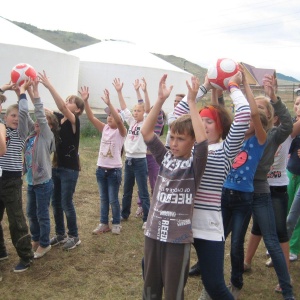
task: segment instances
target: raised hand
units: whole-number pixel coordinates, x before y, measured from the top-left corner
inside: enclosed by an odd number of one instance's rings
[[[147,91],[147,84],[145,78],[144,77],[140,80],[142,80],[142,84],[141,82],[140,86],[144,93]]]
[[[271,99],[276,99],[276,95],[275,94],[277,87],[277,82],[273,75],[266,74],[263,79],[264,91],[267,96]]]
[[[200,86],[200,82],[198,77],[192,76],[191,81],[191,86],[188,81],[186,81],[187,89],[188,87],[187,101],[190,106],[191,103],[195,103],[195,100]]]
[[[117,92],[121,92],[123,87],[123,83],[121,83],[120,78],[115,78],[113,82],[113,86],[114,86]]]
[[[104,91],[104,97],[101,97],[101,98],[105,103],[108,107],[110,103],[109,91],[106,89]]]
[[[158,98],[160,100],[165,101],[169,96],[173,88],[173,85],[172,85],[169,87],[166,86],[166,84],[167,74],[164,74],[161,79],[159,83]]]
[[[51,84],[48,77],[47,76],[45,71],[42,72],[44,73],[38,73],[39,79],[39,80],[45,87],[49,89],[49,88],[51,85]]]
[[[81,97],[84,102],[88,101],[89,97],[89,88],[85,86],[84,86],[79,89],[81,90],[77,92],[79,93]]]
[[[141,85],[139,81],[139,79],[136,79],[133,84],[135,90],[138,91]]]

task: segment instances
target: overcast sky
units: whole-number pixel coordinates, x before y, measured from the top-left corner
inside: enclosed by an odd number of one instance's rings
[[[138,1],[134,0],[110,0],[102,1],[92,0],[74,1],[54,0],[49,1],[19,0],[12,1],[2,1],[0,16],[10,20],[31,24],[41,29],[70,31],[87,34],[98,39],[116,39],[129,41],[141,46],[150,52],[162,54],[179,56],[206,68],[218,58],[227,57],[261,68],[274,68],[277,72],[300,79],[300,0],[252,0],[210,1],[188,0],[181,1],[167,0]]]

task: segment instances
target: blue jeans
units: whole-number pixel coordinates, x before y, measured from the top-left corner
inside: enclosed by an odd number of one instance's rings
[[[254,227],[258,225],[260,229],[262,235],[267,249],[273,262],[274,266],[282,291],[284,298],[293,297],[293,292],[292,287],[290,281],[290,277],[286,263],[285,258],[280,245],[277,234],[274,213],[272,204],[271,193],[254,193],[253,201],[252,203],[253,225]]]
[[[96,171],[96,175],[100,196],[100,223],[108,224],[109,206],[111,205],[113,219],[112,224],[120,224],[120,205],[118,197],[119,189],[122,179],[122,168],[107,169],[98,167]]]
[[[253,196],[253,192],[242,192],[225,188],[223,188],[222,193],[221,205],[222,209],[223,224],[226,238],[231,233],[231,253],[230,251],[231,259],[231,283],[237,288],[241,289],[243,285],[244,259],[244,243],[245,237],[247,230],[251,217],[251,205]]]
[[[54,216],[55,224],[55,231],[57,235],[65,235],[64,214],[65,212],[67,223],[68,231],[68,235],[76,237],[78,236],[78,230],[77,226],[76,213],[73,201],[73,194],[74,194],[79,172],[71,169],[61,168],[52,168],[52,178],[54,186],[52,197],[52,204]]]
[[[148,173],[147,163],[146,158],[126,158],[125,164],[124,181],[123,195],[122,202],[122,210],[121,214],[123,218],[127,219],[131,212],[131,208],[133,189],[136,180],[138,188],[140,198],[142,203],[143,213],[143,221],[146,222],[149,210],[150,204],[147,181]]]
[[[28,185],[27,190],[27,206],[26,210],[29,223],[30,230],[32,237],[32,241],[39,242],[41,247],[47,247],[50,243],[50,221],[49,210],[50,200],[53,189],[53,183],[51,179],[47,183],[35,185]]]
[[[289,238],[287,232],[287,226],[286,222],[287,218],[288,200],[289,200],[287,192],[287,186],[270,186],[271,194],[276,225],[276,230],[278,237],[280,243],[284,243],[289,241]]]
[[[225,241],[212,241],[194,238],[194,246],[196,250],[200,269],[202,282],[206,290],[210,296],[214,300],[232,300],[234,299],[232,295],[227,287],[225,283],[224,276],[224,257]]]

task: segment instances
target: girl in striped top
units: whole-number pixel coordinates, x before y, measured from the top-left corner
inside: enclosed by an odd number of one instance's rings
[[[209,143],[207,164],[195,198],[192,224],[194,243],[198,258],[202,281],[206,290],[212,299],[234,299],[225,284],[223,267],[224,263],[224,253],[225,241],[221,210],[221,196],[223,184],[230,169],[233,160],[243,144],[245,131],[249,128],[250,114],[250,110],[248,102],[239,88],[242,78],[241,73],[239,72],[229,80],[233,83],[230,87],[230,96],[235,107],[235,114],[233,122],[228,111],[224,107],[217,105],[206,106],[200,110],[200,114],[205,125]],[[181,115],[189,111],[187,103],[184,98],[175,108],[175,114]],[[211,86],[206,77],[204,84],[200,87],[197,100],[201,99]]]

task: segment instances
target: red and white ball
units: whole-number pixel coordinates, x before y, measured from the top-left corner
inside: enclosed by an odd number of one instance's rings
[[[24,63],[20,63],[13,67],[11,73],[11,79],[12,83],[17,84],[18,86],[22,85],[24,81],[30,78],[34,80],[35,79],[37,75],[35,70],[30,64]]]
[[[217,62],[208,69],[207,76],[209,81],[212,86],[218,89],[225,90],[228,88],[228,84],[231,77],[236,74],[239,70],[238,65],[236,62],[231,59],[227,58],[222,58],[217,60]]]

